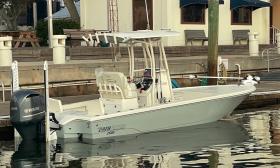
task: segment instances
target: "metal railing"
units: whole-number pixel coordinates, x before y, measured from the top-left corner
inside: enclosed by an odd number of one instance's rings
[[[270,72],[270,61],[272,61],[280,59],[280,57],[279,58],[275,58],[274,56],[274,58],[270,58],[273,50],[274,51],[277,53],[280,48],[280,47],[274,47],[272,48],[268,48],[263,50],[261,56],[261,58],[267,62],[267,72]],[[275,54],[279,56],[280,56],[280,55],[279,54]]]
[[[271,27],[272,33],[272,42],[273,44],[277,44],[277,34],[280,33],[280,29],[274,26]]]
[[[1,80],[0,82],[2,90],[2,102],[5,102],[5,86],[3,82]]]

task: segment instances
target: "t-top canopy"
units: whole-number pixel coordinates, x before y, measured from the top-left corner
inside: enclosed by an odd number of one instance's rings
[[[231,10],[232,10],[242,7],[251,7],[255,10],[259,8],[266,7],[270,7],[271,5],[270,3],[259,0],[231,0]]]
[[[124,42],[135,39],[135,40],[140,39],[147,39],[156,38],[169,37],[178,36],[179,34],[179,32],[167,30],[156,31],[146,30],[141,30],[139,31],[125,32],[121,32],[109,33],[99,34],[98,37],[99,39],[103,37],[108,39],[108,37],[117,39],[118,42]],[[108,40],[109,42],[111,41],[109,40]]]
[[[181,8],[186,6],[193,5],[208,5],[208,0],[180,0],[180,6]],[[224,0],[219,0],[220,5],[221,4],[224,4]]]

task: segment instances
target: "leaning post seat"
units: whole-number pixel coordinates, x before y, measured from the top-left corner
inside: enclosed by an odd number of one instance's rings
[[[98,76],[97,77],[97,86],[98,84],[100,94],[102,98],[107,98],[122,99],[126,99],[137,98],[137,91],[136,87],[134,83],[128,83],[127,77],[122,73],[120,72],[103,72]]]
[[[126,111],[136,109],[139,107],[138,104],[137,91],[136,87],[134,83],[129,83],[126,76],[123,73],[119,72],[101,72],[96,76],[97,84],[99,88],[100,98],[100,100],[103,105],[105,114],[109,114]]]

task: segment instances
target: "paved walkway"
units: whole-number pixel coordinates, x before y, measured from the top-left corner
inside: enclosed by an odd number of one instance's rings
[[[256,92],[261,92],[276,91],[280,91],[280,81],[262,81],[257,85],[257,89]]]

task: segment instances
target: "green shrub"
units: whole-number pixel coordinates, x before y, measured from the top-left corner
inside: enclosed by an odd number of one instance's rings
[[[54,20],[53,23],[53,34],[56,35],[63,35],[63,29],[79,29],[80,27],[81,26],[77,23],[73,21],[69,20]],[[48,35],[48,21],[42,20],[43,21],[39,21],[37,25],[36,30],[37,35],[40,39],[40,44],[43,45],[47,45]]]

